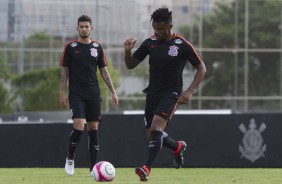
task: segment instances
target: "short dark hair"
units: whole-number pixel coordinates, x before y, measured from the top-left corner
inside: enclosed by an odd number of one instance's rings
[[[82,15],[78,18],[78,22],[77,22],[79,26],[80,21],[81,22],[86,22],[84,21],[89,22],[90,22],[90,26],[92,23],[91,17],[90,17],[86,15]]]
[[[169,11],[168,8],[158,8],[160,9],[156,9],[151,16],[151,22],[152,20],[159,23],[163,22],[167,24],[170,23],[172,23],[172,11]]]

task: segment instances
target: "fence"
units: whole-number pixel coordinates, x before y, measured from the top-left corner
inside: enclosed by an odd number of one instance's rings
[[[64,6],[63,2],[57,1],[57,9],[51,4],[55,1],[32,1],[29,6],[20,3],[22,8],[15,6],[15,11],[18,15],[15,28],[20,29],[22,25],[23,31],[29,31],[28,26],[34,21],[35,26],[41,22],[45,23],[45,32],[50,35],[49,39],[43,47],[30,47],[37,44],[24,45],[24,40],[29,39],[24,35],[31,35],[35,32],[22,33],[15,42],[0,47],[0,54],[4,61],[11,68],[11,72],[21,74],[27,71],[39,68],[46,68],[58,66],[63,46],[67,40],[74,37],[76,17],[83,12],[89,13],[95,18],[94,25],[98,27],[94,35],[99,40],[103,40],[104,48],[113,65],[120,73],[122,79],[141,78],[136,85],[142,88],[147,86],[148,64],[142,64],[137,70],[127,71],[124,65],[123,42],[126,36],[135,35],[139,40],[138,44],[152,33],[149,17],[154,8],[165,5],[174,11],[175,32],[181,32],[189,41],[193,43],[207,65],[208,71],[204,81],[196,92],[193,98],[187,105],[179,108],[208,109],[231,109],[235,111],[270,110],[282,109],[282,28],[282,1],[245,0],[245,1],[225,1],[229,14],[222,29],[227,29],[218,35],[215,31],[221,31],[210,27],[209,21],[214,20],[213,25],[222,20],[209,18],[218,12],[224,11],[212,1],[186,1],[179,3],[172,1],[154,1],[156,4],[145,1],[140,4],[136,4],[132,1],[123,1],[110,5],[115,1],[92,1],[86,9],[87,1],[83,1],[79,8],[75,9],[72,5],[76,6],[78,4],[70,0],[71,19],[57,13],[51,15],[59,18],[50,18],[48,13],[42,14],[39,10],[30,15],[24,8],[31,7],[35,9],[47,6],[57,12]],[[125,101],[133,100],[144,101],[144,96],[140,93],[140,89],[128,92],[128,86],[119,86],[120,100]],[[184,77],[188,82],[193,78],[193,69],[188,66],[184,72]],[[105,105],[107,106],[106,111],[111,111],[109,103],[111,99],[106,97]],[[63,22],[58,33],[53,27]],[[265,19],[259,16],[268,13],[270,17]],[[256,25],[257,21],[263,23],[268,22],[267,25]],[[219,42],[221,36],[229,40]],[[223,81],[223,77],[229,77],[228,81]],[[64,34],[63,25],[68,29]],[[133,85],[137,80],[129,80]],[[42,19],[29,19],[34,16]],[[225,32],[230,36],[224,37]],[[95,10],[95,13],[91,12],[91,8]],[[210,44],[209,39],[214,39]],[[187,82],[183,85],[187,88]],[[36,26],[35,30],[40,31]],[[25,22],[26,26],[20,22]],[[226,85],[226,89],[221,89]],[[22,18],[18,17],[22,14]]]

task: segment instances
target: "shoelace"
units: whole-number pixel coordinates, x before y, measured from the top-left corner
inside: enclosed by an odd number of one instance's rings
[[[68,162],[68,165],[73,165],[74,162],[71,160],[66,161]]]

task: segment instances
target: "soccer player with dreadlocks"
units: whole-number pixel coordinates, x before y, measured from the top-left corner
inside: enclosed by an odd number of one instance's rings
[[[197,88],[203,79],[206,72],[206,68],[204,63],[192,45],[181,36],[172,32],[172,12],[165,8],[160,8],[155,10],[151,16],[152,26],[154,31],[154,35],[144,41],[138,49],[132,54],[131,51],[137,41],[133,38],[129,38],[124,42],[125,56],[125,63],[128,69],[133,69],[149,55],[150,74],[149,79],[149,84],[147,88],[142,91],[147,94],[146,95],[145,118],[144,118],[149,140],[147,160],[143,166],[135,169],[135,173],[139,176],[140,181],[147,181],[151,171],[152,166],[157,155],[163,146],[172,150],[174,154],[174,167],[178,169],[184,164],[183,153],[186,148],[186,144],[185,141],[177,141],[168,136],[168,135],[164,130],[168,122],[172,117],[178,105],[186,104],[187,102],[192,96],[193,91]],[[195,67],[196,71],[194,78],[187,89],[183,91],[183,71],[187,61],[189,61],[191,65]]]

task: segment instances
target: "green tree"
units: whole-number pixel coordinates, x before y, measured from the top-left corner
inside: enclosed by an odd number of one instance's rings
[[[245,0],[237,0],[230,4],[226,4],[220,3],[211,14],[203,17],[203,40],[202,47],[205,48],[245,48]],[[207,74],[205,78],[205,85],[202,94],[206,96],[243,96],[245,91],[244,84],[245,66],[245,52],[203,52],[201,55],[207,67]],[[279,27],[281,24],[281,1],[249,1],[249,18],[248,25],[249,27],[248,48],[252,49],[271,48],[281,48]],[[280,93],[280,64],[280,53],[270,52],[254,52],[249,53],[248,58],[249,71],[248,92],[249,96],[279,95]],[[181,33],[189,40],[193,40],[193,44],[198,45],[199,35],[200,32],[198,28],[199,18],[196,24],[190,27],[184,27],[180,29]],[[255,101],[249,103],[249,109],[257,109],[266,108],[264,109],[278,108],[279,103],[276,101],[271,102],[263,101]],[[232,108],[232,101],[217,101],[212,103],[205,103],[203,108]],[[235,27],[235,21],[236,9],[238,17],[237,33]],[[237,109],[241,108],[242,104],[238,103]],[[239,42],[235,42],[237,36]],[[237,65],[234,59],[237,57]],[[237,89],[233,88],[237,85]]]
[[[59,83],[61,70],[60,66],[55,68],[45,69],[41,69],[27,72],[24,74],[15,78],[12,83],[15,89],[15,93],[19,96],[21,100],[21,105],[20,103],[21,110],[26,111],[51,111],[64,110],[59,103],[59,89],[60,81]],[[118,87],[117,82],[118,82],[119,74],[112,66],[110,63],[107,68],[111,76],[116,88]],[[109,94],[106,85],[102,80],[98,73],[98,79],[100,83],[101,96],[104,98]]]
[[[0,114],[8,114],[13,112],[13,105],[14,99],[12,95],[11,95],[9,90],[5,87],[2,81],[0,81],[0,103],[1,101],[0,106]]]
[[[10,84],[10,78],[12,77],[9,71],[8,65],[4,63],[3,59],[0,58],[0,103],[0,114],[7,114],[12,112],[13,111],[13,107],[14,99],[15,99],[13,95],[8,87]]]
[[[62,110],[59,103],[58,99],[59,83],[60,74],[60,70],[57,66],[57,68],[43,69],[26,72],[26,73],[15,78],[12,83],[14,87],[16,95],[21,98],[21,105],[20,103],[21,110],[26,111],[47,111]]]

